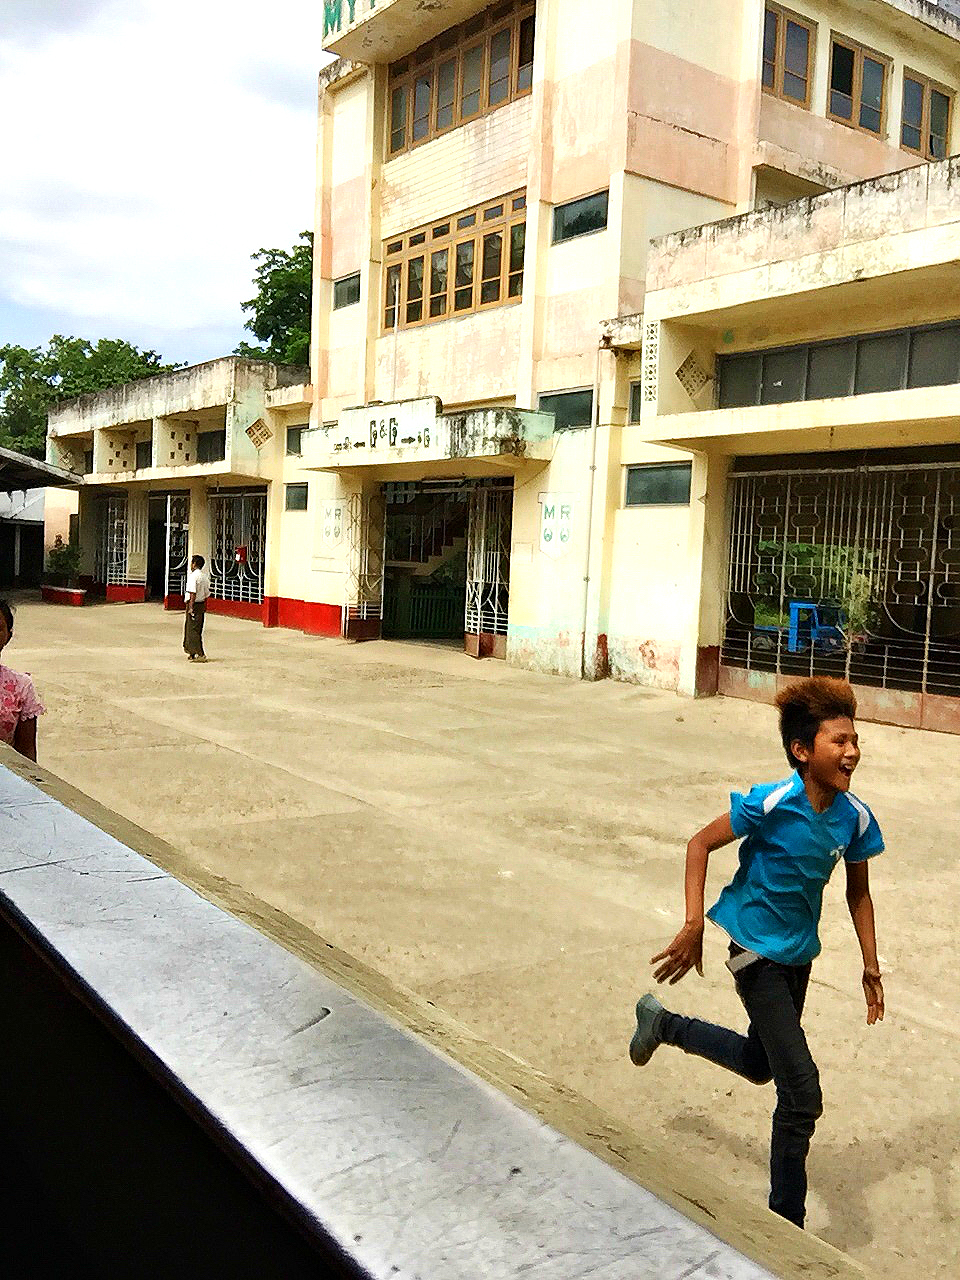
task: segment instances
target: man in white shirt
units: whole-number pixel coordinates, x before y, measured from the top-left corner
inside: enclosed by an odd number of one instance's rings
[[[202,555],[193,555],[185,586],[185,621],[183,647],[189,660],[203,662],[207,661],[203,648],[202,637],[205,616],[206,602],[210,593],[210,583],[209,576],[204,568],[205,560]]]

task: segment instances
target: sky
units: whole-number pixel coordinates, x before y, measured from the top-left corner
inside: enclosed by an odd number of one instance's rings
[[[197,362],[226,354],[246,338],[241,303],[253,295],[251,254],[261,247],[292,247],[300,231],[312,227],[315,160],[317,70],[329,59],[321,51],[323,0],[0,0],[0,118],[4,123],[0,162],[0,344],[41,345],[55,333],[89,338],[119,337],[156,351],[167,360]]]

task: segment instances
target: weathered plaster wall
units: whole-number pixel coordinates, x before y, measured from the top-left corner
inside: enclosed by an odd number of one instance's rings
[[[376,399],[386,401],[436,395],[446,404],[466,404],[514,397],[516,384],[516,354],[519,341],[520,308],[514,304],[436,324],[386,334],[376,340]]]
[[[384,165],[381,201],[382,235],[385,239],[526,186],[527,178],[527,157],[531,127],[532,97],[526,96],[389,161]]]

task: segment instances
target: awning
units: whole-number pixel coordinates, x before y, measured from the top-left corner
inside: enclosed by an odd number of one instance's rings
[[[72,487],[82,485],[83,476],[0,446],[0,491],[8,492],[47,487]]]

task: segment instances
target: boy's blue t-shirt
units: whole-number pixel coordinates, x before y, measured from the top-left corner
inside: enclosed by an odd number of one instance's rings
[[[850,793],[838,793],[828,810],[818,815],[811,806],[801,776],[796,771],[787,781],[756,785],[746,794],[732,793],[730,817],[735,835],[744,838],[739,851],[739,866],[735,876],[706,915],[726,931],[735,943],[768,959],[790,965],[806,964],[819,954],[821,947],[818,931],[824,889],[838,861],[861,862],[883,851],[883,834],[869,808]]]

